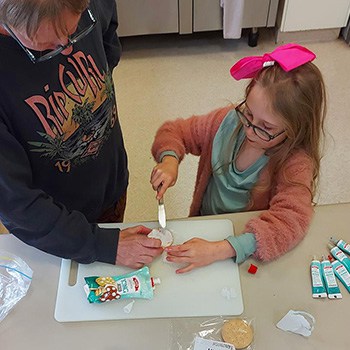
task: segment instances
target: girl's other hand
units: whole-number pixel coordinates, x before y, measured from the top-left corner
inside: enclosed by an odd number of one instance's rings
[[[168,187],[174,186],[177,180],[179,162],[175,157],[169,156],[165,156],[162,160],[162,162],[157,164],[152,170],[150,182],[151,182],[153,188],[157,193],[156,199],[158,200],[162,198]]]
[[[166,261],[183,264],[188,264],[184,267],[176,270],[177,274],[188,272],[195,268],[208,265],[219,260],[224,260],[236,256],[236,252],[229,242],[225,240],[219,241],[209,241],[199,238],[193,238],[180,245],[175,245],[165,248],[167,254]]]

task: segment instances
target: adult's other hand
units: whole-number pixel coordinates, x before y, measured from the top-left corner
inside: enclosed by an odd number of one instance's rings
[[[144,226],[137,226],[129,228],[120,231],[117,251],[116,264],[125,266],[136,269],[143,267],[145,264],[149,264],[158,256],[163,252],[163,248],[161,246],[161,241],[158,239],[146,237],[152,230]]]

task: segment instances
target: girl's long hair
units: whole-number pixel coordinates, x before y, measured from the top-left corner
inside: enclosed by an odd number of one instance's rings
[[[269,97],[272,109],[282,118],[286,129],[286,140],[279,146],[272,150],[270,161],[270,166],[275,172],[280,170],[291,152],[295,150],[303,150],[311,159],[313,166],[313,180],[311,186],[311,190],[312,198],[315,194],[320,169],[321,153],[325,133],[324,130],[324,122],[327,110],[326,95],[326,91],[325,86],[321,72],[313,63],[309,62],[289,72],[282,70],[279,65],[275,65],[266,69],[261,70],[246,88],[246,96],[248,96],[252,88],[257,84],[264,88]],[[293,178],[286,181],[293,182]]]
[[[289,72],[285,72],[278,64],[262,69],[250,82],[246,88],[245,94],[247,98],[253,87],[258,85],[266,91],[272,110],[282,119],[285,126],[285,133],[287,137],[285,141],[266,152],[270,159],[268,164],[270,177],[260,188],[256,187],[254,191],[266,191],[271,189],[274,174],[278,173],[282,168],[288,157],[293,151],[302,150],[307,154],[313,165],[313,177],[310,192],[312,198],[315,194],[320,170],[321,153],[324,135],[324,124],[327,108],[325,86],[321,72],[314,64],[310,62],[299,67]],[[232,163],[232,159],[227,159],[230,146],[232,150],[233,139],[237,137],[239,130],[243,127],[240,122],[231,138],[227,151],[222,155],[223,159],[214,171],[226,169],[228,164]],[[285,178],[285,180],[296,185],[301,185],[286,177],[286,174],[281,173]]]

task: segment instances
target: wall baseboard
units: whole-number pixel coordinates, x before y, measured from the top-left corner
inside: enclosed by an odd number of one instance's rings
[[[333,28],[329,29],[309,30],[303,31],[283,32],[279,29],[277,29],[275,40],[277,44],[281,44],[291,42],[305,43],[314,42],[320,42],[336,40],[339,36],[341,28]]]

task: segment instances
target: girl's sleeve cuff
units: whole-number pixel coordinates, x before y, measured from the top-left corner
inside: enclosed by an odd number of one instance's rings
[[[252,233],[245,233],[238,236],[232,236],[232,235],[226,238],[226,239],[236,251],[236,257],[233,258],[237,264],[241,263],[247,259],[256,251],[256,242],[255,235]]]
[[[165,151],[160,154],[160,162],[162,162],[162,159],[166,156],[171,156],[175,158],[179,161],[179,158],[177,154],[173,151],[169,150],[170,151]]]

